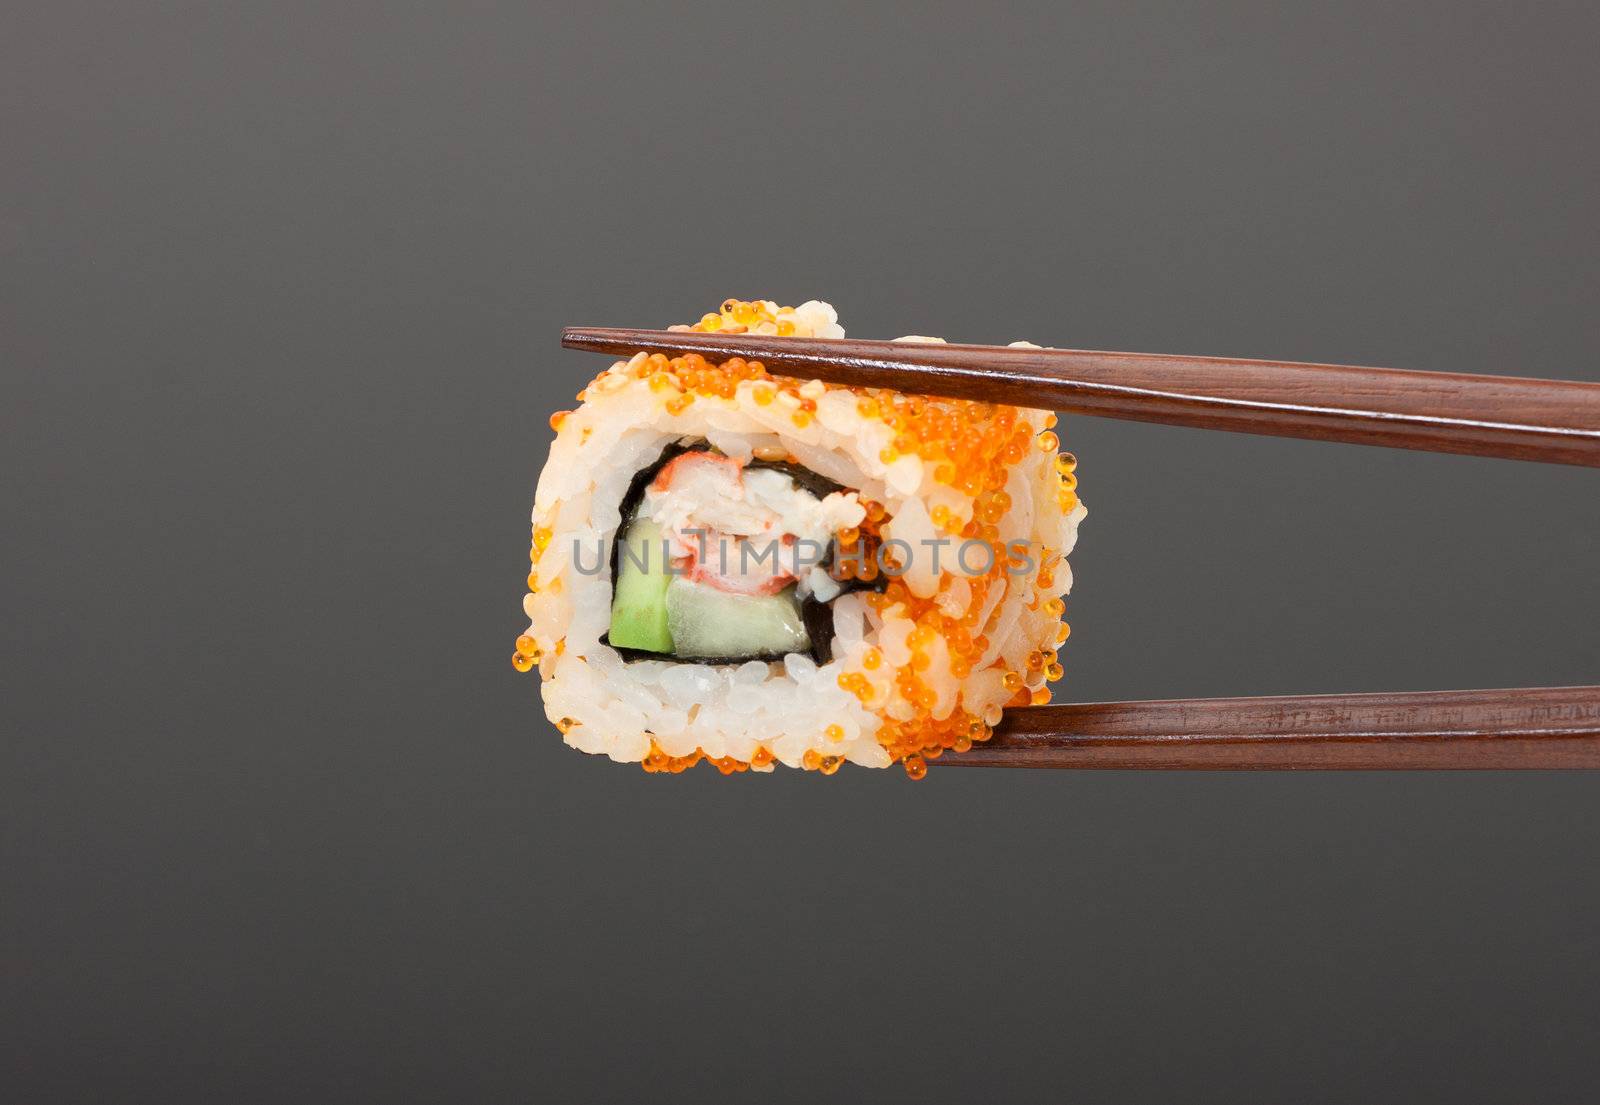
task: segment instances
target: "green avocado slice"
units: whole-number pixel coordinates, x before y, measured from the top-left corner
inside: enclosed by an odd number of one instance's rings
[[[629,526],[624,537],[623,548],[619,549],[608,640],[612,646],[666,654],[673,654],[674,644],[669,628],[666,598],[668,586],[673,580],[664,552],[660,526],[646,518],[639,518]]]

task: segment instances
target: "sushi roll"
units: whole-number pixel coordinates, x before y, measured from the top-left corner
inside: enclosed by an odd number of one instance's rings
[[[1059,451],[1053,413],[772,376],[759,362],[641,353],[611,366],[578,395],[579,407],[550,417],[556,436],[535,492],[525,630],[512,660],[521,672],[538,667],[545,710],[570,746],[658,772],[679,772],[704,760],[726,773],[786,766],[832,774],[845,762],[878,769],[898,763],[915,779],[925,774],[927,760],[987,739],[1007,707],[1047,702],[1069,627],[1061,620],[1072,577],[1067,560],[1085,511],[1076,494],[1075,458]],[[688,329],[840,338],[844,335],[829,304],[729,300]]]

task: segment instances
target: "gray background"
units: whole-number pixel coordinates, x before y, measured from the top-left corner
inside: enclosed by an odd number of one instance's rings
[[[832,299],[850,330],[1600,379],[1596,17],[1582,5],[759,5],[695,9],[321,3],[8,4],[0,47],[4,561],[0,1040],[6,1101],[1150,1101],[1581,1101],[1596,1095],[1600,788],[1584,775],[1190,775],[898,772],[659,779],[564,749],[508,657],[521,620],[528,505],[549,438],[546,421],[604,361],[555,347],[561,323],[660,324],[693,318],[728,295]],[[1594,682],[1600,662],[1595,472],[1067,419],[1088,502],[1062,694],[1086,699]]]

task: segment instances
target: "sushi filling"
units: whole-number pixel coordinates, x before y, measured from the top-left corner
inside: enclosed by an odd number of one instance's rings
[[[796,466],[730,458],[703,445],[672,450],[639,476],[623,505],[623,524],[613,557],[613,602],[608,644],[627,655],[726,663],[779,658],[791,653],[824,654],[832,620],[825,606],[842,590],[827,570],[834,533],[859,524],[865,514],[856,494]]]

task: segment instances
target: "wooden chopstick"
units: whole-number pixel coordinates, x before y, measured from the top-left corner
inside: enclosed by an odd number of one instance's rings
[[[963,754],[947,753],[933,762],[938,765],[1102,769],[1277,770],[1544,769],[1600,768],[1600,685],[1578,687],[1147,701],[1053,705],[1009,710],[991,738]]]
[[[640,350],[701,354],[716,361],[735,356],[761,361],[773,373],[841,383],[1174,425],[1412,449],[1600,467],[1600,383],[1205,357],[967,345],[772,337],[759,335],[573,327],[563,330],[563,346],[627,356]]]

